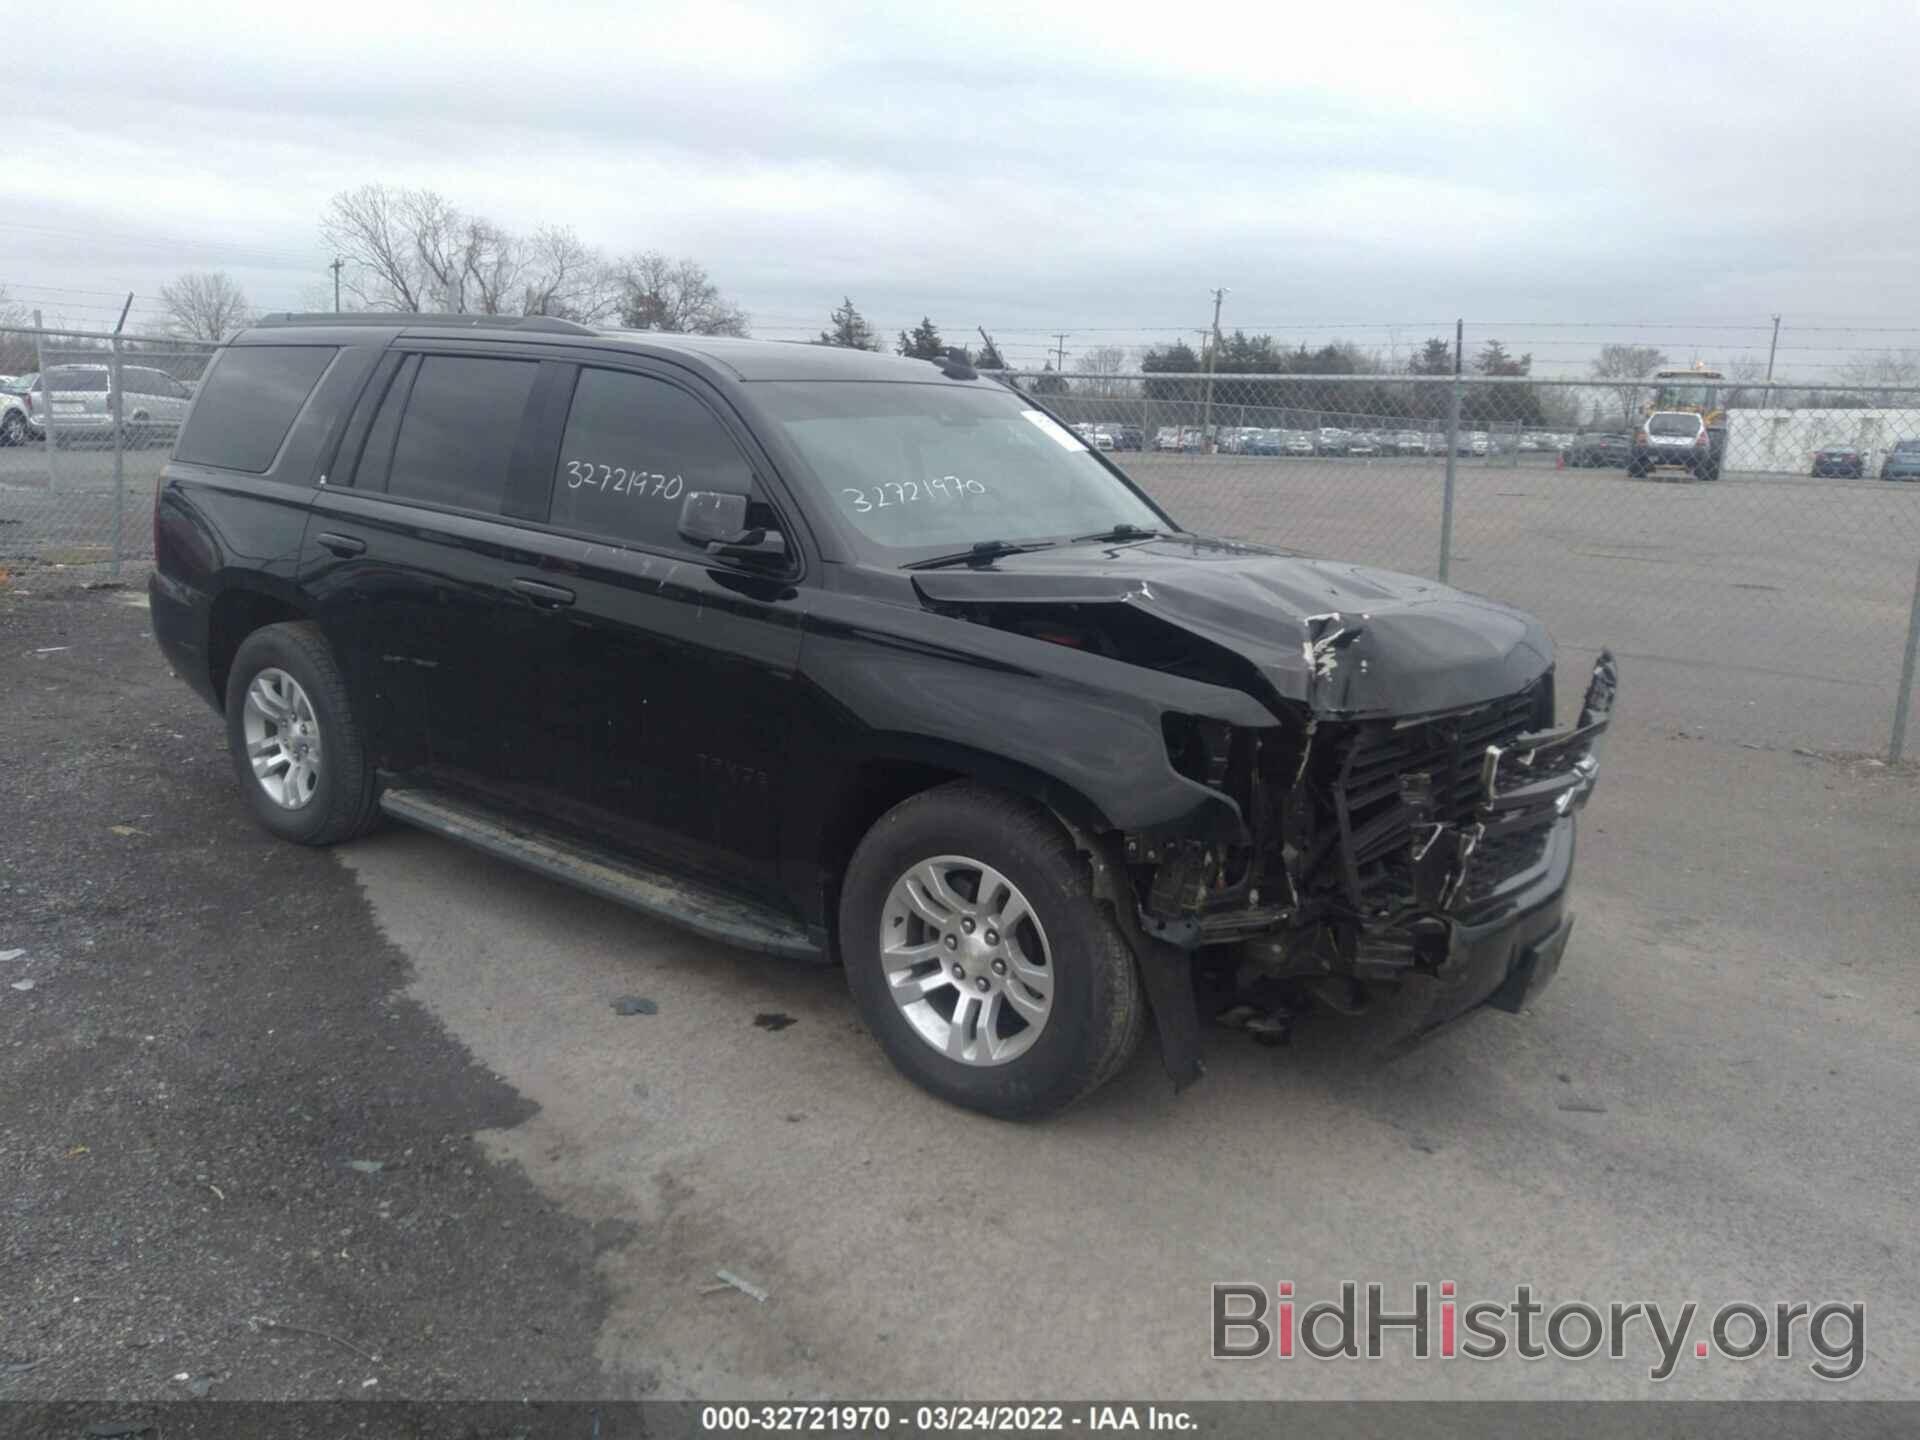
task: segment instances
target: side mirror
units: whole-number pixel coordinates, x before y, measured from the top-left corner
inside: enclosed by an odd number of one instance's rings
[[[683,498],[677,529],[680,537],[712,554],[742,560],[784,563],[787,553],[784,538],[778,531],[764,526],[748,526],[749,499],[742,493],[694,491]]]

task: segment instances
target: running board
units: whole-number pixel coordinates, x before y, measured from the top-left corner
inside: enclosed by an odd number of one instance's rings
[[[512,863],[728,944],[788,957],[820,959],[823,951],[796,921],[703,884],[583,847],[578,843],[437,790],[408,788],[384,790],[378,801],[383,812],[397,820],[469,845]]]

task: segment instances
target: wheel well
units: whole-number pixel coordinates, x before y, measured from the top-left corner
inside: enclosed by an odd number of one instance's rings
[[[899,760],[872,760],[861,766],[821,835],[822,866],[829,892],[824,898],[830,926],[837,915],[840,885],[847,865],[861,839],[885,813],[908,798],[966,776],[956,771],[926,764]]]
[[[210,614],[207,650],[210,681],[214,695],[223,701],[229,672],[235,654],[248,635],[267,625],[307,618],[301,610],[283,599],[257,591],[230,588],[215,599]]]
[[[896,758],[874,758],[860,766],[831,817],[819,832],[823,911],[836,950],[839,893],[848,863],[863,837],[884,814],[910,797],[962,779],[1023,796],[1045,806],[1072,836],[1078,834],[1076,822],[1086,833],[1104,828],[1096,811],[1077,795],[1049,797],[1033,793],[1032,786],[1008,783],[1009,777]],[[1063,810],[1062,804],[1078,813],[1072,821]]]

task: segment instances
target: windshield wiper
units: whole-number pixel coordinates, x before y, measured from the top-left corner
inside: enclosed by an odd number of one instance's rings
[[[1130,523],[1122,523],[1108,530],[1074,537],[1070,543],[1099,542],[1114,542],[1160,538],[1171,533],[1137,526]]]
[[[1057,542],[1043,541],[1021,543],[995,539],[975,542],[968,550],[908,563],[901,568],[916,570],[944,568],[959,564],[978,566],[988,564],[999,557],[1050,547]]]

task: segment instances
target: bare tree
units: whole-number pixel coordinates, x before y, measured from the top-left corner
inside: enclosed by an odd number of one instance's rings
[[[323,240],[345,263],[341,276],[343,288],[367,308],[420,312],[431,280],[418,249],[407,202],[409,192],[392,190],[380,184],[370,184],[334,195],[320,223]]]
[[[1668,356],[1656,347],[1625,344],[1606,344],[1589,365],[1596,379],[1623,381],[1629,380],[1644,381],[1655,371],[1668,364]],[[1607,387],[1619,409],[1622,429],[1632,429],[1647,394],[1646,384],[1621,384]]]
[[[173,335],[218,345],[251,323],[252,311],[240,286],[223,272],[185,273],[160,288],[160,298],[167,316],[167,328]]]
[[[546,227],[534,232],[527,242],[527,271],[518,308],[526,315],[547,315],[590,322],[606,319],[618,312],[625,292],[621,273],[567,227]]]
[[[618,309],[622,323],[630,328],[709,335],[744,336],[749,332],[749,317],[739,306],[725,299],[702,265],[688,258],[673,259],[652,250],[632,256],[618,267],[620,290]]]
[[[616,310],[622,286],[602,255],[565,227],[545,227],[523,236],[481,216],[466,213],[436,191],[370,184],[334,195],[321,219],[321,234],[330,249],[343,261],[342,287],[362,309],[407,311],[444,310],[454,313],[553,315],[584,320],[603,319]]]
[[[1899,387],[1903,389],[1920,388],[1920,350],[1909,349],[1897,350],[1888,349],[1865,354],[1838,367],[1834,377],[1835,383],[1856,387]]]
[[[1089,377],[1076,386],[1077,393],[1096,398],[1120,398],[1137,393],[1137,383],[1128,376],[1132,366],[1128,351],[1118,345],[1102,345],[1085,351],[1075,361],[1074,368]]]

